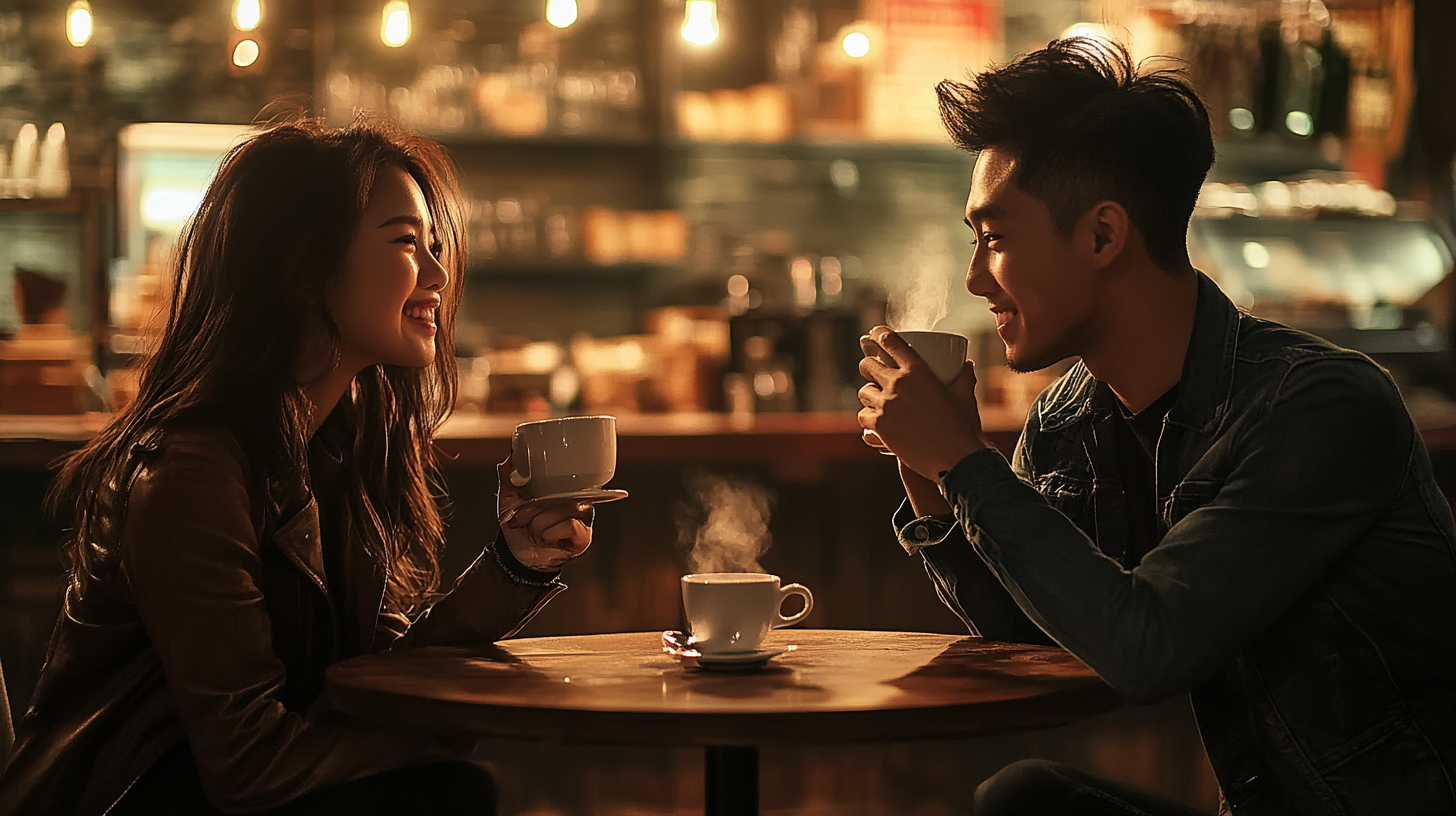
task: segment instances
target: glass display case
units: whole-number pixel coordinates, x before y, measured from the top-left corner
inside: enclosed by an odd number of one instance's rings
[[[195,212],[225,153],[244,138],[249,130],[246,126],[179,123],[141,123],[125,127],[118,133],[117,254],[109,275],[110,333],[107,341],[109,394],[113,409],[125,404],[135,392],[136,371],[127,364],[142,351],[163,320],[172,283],[171,263],[175,243],[184,225]]]
[[[167,123],[141,123],[122,128],[118,137],[118,218],[117,259],[113,265],[110,283],[112,324],[118,332],[110,339],[113,352],[132,353],[148,323],[157,316],[170,282],[169,259],[184,223],[193,215],[224,154],[249,132],[245,126]]]
[[[50,201],[0,200],[0,413],[74,413],[90,407],[86,385],[92,362],[91,330],[96,286],[91,273],[98,253],[93,231],[94,221],[84,196],[75,195]]]
[[[1210,274],[1241,308],[1368,354],[1387,367],[1404,389],[1427,386],[1450,391],[1451,292],[1447,281],[1452,269],[1452,250],[1424,220],[1325,214],[1316,217],[1296,218],[1195,216],[1190,229],[1189,243],[1195,266]]]

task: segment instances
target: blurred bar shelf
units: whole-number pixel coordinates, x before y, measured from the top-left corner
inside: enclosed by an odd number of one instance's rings
[[[555,280],[598,279],[602,280],[623,281],[679,269],[676,265],[627,262],[616,264],[596,264],[584,261],[569,262],[519,261],[506,259],[474,262],[470,265],[468,273],[472,278],[517,281],[545,278]]]
[[[907,161],[974,166],[974,156],[949,144],[909,143],[791,139],[777,142],[725,141],[697,141],[681,140],[672,145],[677,154],[698,158],[730,158],[739,159],[772,158],[806,161],[844,159],[875,162],[892,161]]]
[[[759,413],[746,423],[724,413],[618,414],[619,461],[638,463],[694,462],[770,463],[778,470],[794,471],[800,461],[805,472],[785,472],[800,481],[829,462],[875,459],[880,456],[860,441],[860,430],[854,413]],[[0,466],[43,467],[89,440],[112,416],[103,412],[72,415],[0,415]],[[437,438],[443,468],[491,466],[505,458],[515,425],[544,417],[531,415],[461,413],[450,417]],[[1416,399],[1408,406],[1430,450],[1456,452],[1456,403],[1434,399]],[[982,408],[984,428],[993,443],[1009,456],[1017,441],[1025,414],[1000,405]]]

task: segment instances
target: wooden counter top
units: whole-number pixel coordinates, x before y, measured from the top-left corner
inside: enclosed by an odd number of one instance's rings
[[[827,462],[853,460],[879,456],[860,441],[860,429],[853,413],[805,413],[757,414],[747,424],[721,413],[681,413],[677,414],[624,414],[618,416],[619,459],[630,462],[681,462],[685,460],[750,463],[754,462],[803,463],[809,468],[799,478],[809,477]],[[110,418],[109,414],[89,413],[77,415],[0,415],[0,466],[44,466],[91,438]],[[448,421],[437,438],[445,467],[487,465],[505,458],[512,430],[518,423],[541,418],[521,415],[458,414]],[[1456,452],[1456,402],[1428,399],[1412,401],[1409,407],[1429,449]],[[1025,415],[1002,406],[983,407],[983,422],[990,440],[1008,454],[1015,446]]]
[[[626,462],[681,462],[688,460],[739,463],[772,462],[779,474],[792,480],[813,479],[826,462],[862,459],[880,456],[860,441],[860,429],[853,413],[789,413],[756,415],[746,424],[720,413],[683,413],[675,414],[624,414],[618,416],[619,460]],[[0,415],[0,466],[42,467],[87,441],[110,419],[110,414],[90,413],[78,415]],[[448,421],[437,438],[444,467],[491,465],[506,458],[513,429],[518,423],[542,418],[520,415],[458,414]],[[988,409],[984,419],[993,442],[1009,452],[1018,436],[1023,418],[1002,410]]]

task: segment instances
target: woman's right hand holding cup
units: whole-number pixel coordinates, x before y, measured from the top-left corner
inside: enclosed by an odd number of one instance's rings
[[[513,555],[520,564],[534,570],[550,572],[559,570],[565,563],[583,554],[591,544],[592,536],[593,505],[583,502],[527,503],[526,498],[510,479],[513,467],[509,457],[498,465],[498,518],[502,534]]]

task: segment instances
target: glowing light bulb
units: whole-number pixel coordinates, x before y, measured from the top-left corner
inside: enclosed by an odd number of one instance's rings
[[[66,17],[66,32],[69,43],[75,47],[81,47],[88,43],[93,33],[94,23],[89,3],[85,0],[78,0],[69,6]]]
[[[166,187],[148,189],[143,199],[142,220],[149,228],[174,230],[196,211],[201,202],[203,194],[200,190]]]
[[[687,0],[684,23],[680,32],[684,39],[699,46],[709,45],[717,39],[720,31],[715,0]]]
[[[546,8],[546,21],[557,28],[566,28],[578,20],[578,5],[576,0],[548,0]]]
[[[232,63],[238,67],[247,67],[253,65],[257,60],[260,54],[259,44],[253,39],[243,39],[236,45],[232,54]]]
[[[1245,242],[1242,247],[1242,255],[1246,265],[1253,269],[1264,269],[1268,267],[1271,259],[1270,253],[1265,245],[1259,242]]]
[[[262,13],[261,0],[237,0],[234,9],[233,19],[235,27],[241,31],[250,31],[254,29],[260,24]]]
[[[381,40],[390,47],[401,47],[409,40],[411,33],[411,23],[408,3],[403,0],[392,0],[385,5],[382,16],[381,33]]]
[[[871,45],[869,38],[864,32],[852,31],[844,36],[841,42],[842,50],[850,57],[856,59],[862,58],[869,53]]]
[[[1229,120],[1231,125],[1236,129],[1242,131],[1248,131],[1252,130],[1255,124],[1255,118],[1252,112],[1245,108],[1240,107],[1229,110]]]
[[[1312,116],[1308,112],[1295,110],[1288,112],[1285,122],[1287,129],[1298,136],[1309,136],[1313,131],[1314,124]]]
[[[1088,22],[1077,22],[1065,29],[1061,35],[1061,39],[1068,39],[1079,37],[1113,43],[1114,39],[1105,26],[1101,24]]]

